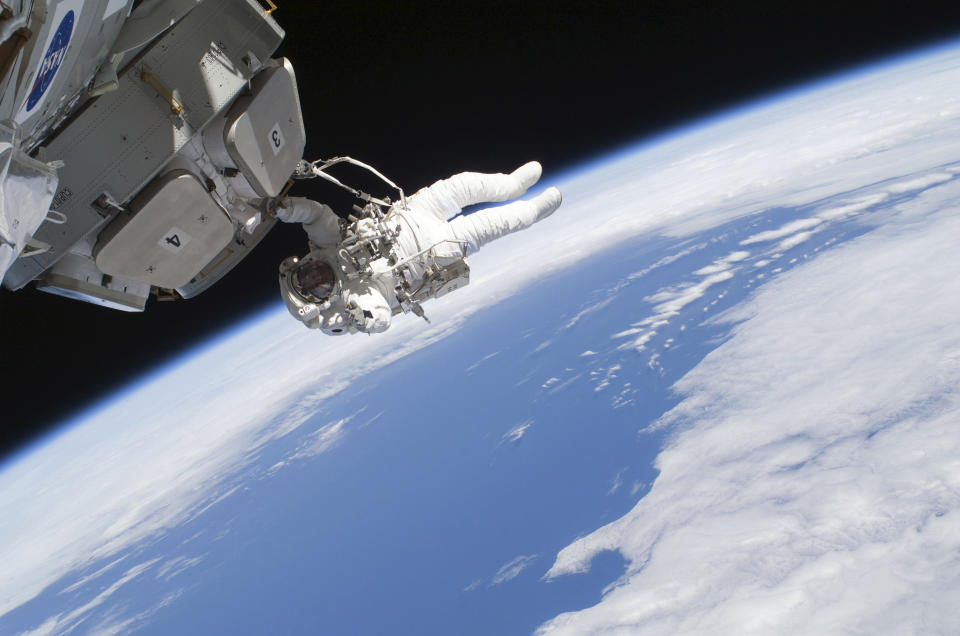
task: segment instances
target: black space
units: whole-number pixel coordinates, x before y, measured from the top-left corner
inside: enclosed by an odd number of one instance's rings
[[[556,1],[552,2],[415,3],[358,1],[324,2],[279,0],[275,17],[288,32],[280,52],[295,63],[308,135],[308,159],[346,154],[371,163],[410,192],[460,170],[507,171],[530,159],[540,159],[547,173],[555,173],[642,138],[807,81],[960,34],[960,9],[947,14],[918,3],[765,3],[668,1],[621,3]],[[287,255],[304,251],[305,239],[298,226],[278,226],[248,259],[211,290],[192,300],[172,303],[150,302],[144,314],[121,313],[33,291],[0,292],[0,327],[4,336],[1,457],[45,432],[62,420],[277,300],[276,266]],[[343,206],[344,200],[327,185],[301,184],[293,192]]]

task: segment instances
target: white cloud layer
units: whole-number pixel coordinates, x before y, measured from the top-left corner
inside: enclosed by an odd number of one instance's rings
[[[541,627],[539,634],[721,633],[725,634],[960,633],[956,596],[960,583],[960,293],[960,207],[960,186],[951,184],[925,194],[897,212],[890,224],[788,272],[724,317],[737,323],[731,339],[712,352],[674,387],[686,398],[659,422],[678,431],[655,463],[660,473],[650,492],[624,517],[571,544],[559,554],[547,578],[584,571],[598,552],[618,549],[630,563],[626,573],[595,607],[559,616]]]
[[[819,218],[805,218],[793,221],[784,225],[777,229],[758,233],[747,238],[741,241],[741,245],[747,245],[760,242],[764,242],[781,238],[791,235],[802,230],[806,230],[819,225],[823,220]]]

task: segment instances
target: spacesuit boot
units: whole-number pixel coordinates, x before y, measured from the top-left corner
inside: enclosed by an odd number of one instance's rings
[[[458,215],[463,208],[480,203],[508,201],[521,196],[534,184],[538,181],[542,173],[542,168],[539,162],[533,161],[525,164],[508,174],[501,173],[491,174],[472,172],[463,172],[438,181],[407,198],[411,208],[431,213],[439,219],[446,221]]]
[[[466,244],[466,256],[474,253],[484,245],[498,238],[527,228],[551,215],[563,201],[559,188],[551,187],[538,196],[528,200],[517,201],[504,206],[482,210],[468,215],[456,217],[450,222],[450,226],[456,236]]]
[[[509,174],[510,176],[518,180],[521,192],[517,196],[521,195],[539,180],[542,174],[542,167],[540,163],[536,161],[531,161],[521,166]]]
[[[540,195],[527,202],[534,206],[535,210],[535,217],[534,222],[538,222],[550,216],[562,203],[562,192],[556,187],[550,187]]]

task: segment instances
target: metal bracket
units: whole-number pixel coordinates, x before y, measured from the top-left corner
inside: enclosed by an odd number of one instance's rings
[[[182,300],[182,297],[173,290],[157,287],[155,286],[151,288],[152,295],[160,302],[169,302]]]
[[[148,71],[142,71],[140,77],[143,81],[151,85],[160,95],[166,99],[169,104],[173,114],[179,116],[183,114],[183,106],[165,86],[160,81],[155,75]]]

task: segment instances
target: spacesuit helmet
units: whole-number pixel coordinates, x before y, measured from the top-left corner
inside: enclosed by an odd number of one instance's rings
[[[304,259],[292,272],[292,282],[297,293],[304,297],[318,302],[322,302],[329,298],[333,290],[336,278],[333,268],[323,260],[308,260]]]

